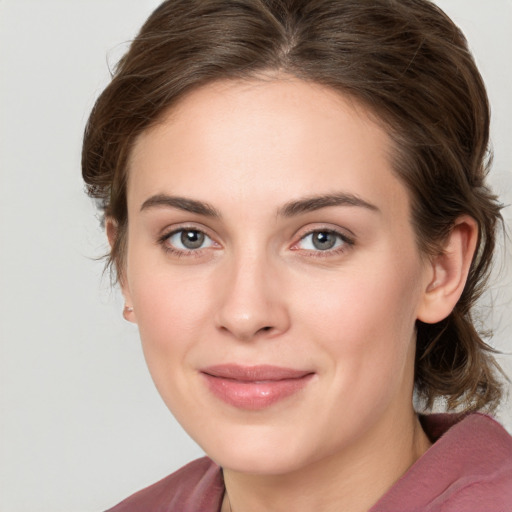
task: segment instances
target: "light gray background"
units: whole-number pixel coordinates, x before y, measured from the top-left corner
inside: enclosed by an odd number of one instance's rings
[[[145,367],[135,327],[121,320],[122,301],[118,291],[109,289],[108,279],[101,279],[102,263],[93,259],[107,249],[90,200],[84,195],[80,174],[80,145],[84,124],[93,102],[108,79],[107,60],[114,63],[158,0],[0,0],[0,512],[83,512],[104,510],[135,490],[152,483],[201,453],[180,429],[158,397]],[[506,203],[512,204],[512,74],[510,56],[512,48],[512,0],[439,0],[439,4],[464,28],[486,80],[493,107],[492,135],[496,152],[492,182]],[[512,259],[509,247],[508,270],[495,279],[490,300],[496,305],[488,319],[496,330],[495,347],[512,353]],[[500,419],[512,432],[512,415],[509,401],[501,410]],[[500,358],[508,374],[512,374],[512,357]],[[512,207],[504,211],[509,227],[512,223]]]

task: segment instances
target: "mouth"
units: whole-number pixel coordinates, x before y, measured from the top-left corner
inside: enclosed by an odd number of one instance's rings
[[[227,364],[208,367],[200,371],[205,380],[210,392],[228,404],[237,408],[254,411],[264,409],[301,391],[312,379],[314,372],[307,370],[300,370],[269,365],[251,366],[244,366],[233,364]]]

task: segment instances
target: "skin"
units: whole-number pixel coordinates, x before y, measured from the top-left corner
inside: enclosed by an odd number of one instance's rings
[[[226,497],[222,510],[251,511],[368,510],[430,445],[412,407],[416,320],[438,321],[450,312],[462,290],[477,232],[472,219],[460,219],[446,245],[446,252],[434,260],[419,253],[411,222],[408,192],[390,168],[391,140],[361,106],[329,89],[287,77],[275,79],[214,83],[193,92],[157,124],[139,137],[131,155],[128,185],[128,238],[126,264],[120,276],[127,304],[134,308],[126,317],[139,325],[144,352],[151,375],[164,401],[189,434],[223,469],[230,505]],[[225,403],[210,392],[200,372],[203,367],[226,363],[245,365],[268,364],[311,371],[314,376],[302,391],[258,411],[241,409]],[[303,199],[334,194],[365,202],[335,204],[312,210]],[[187,250],[181,243],[181,229],[207,234],[201,247]],[[334,248],[321,250],[313,244],[312,231],[333,232]],[[190,203],[165,199],[161,196],[184,198],[206,204],[211,211],[189,211]],[[112,220],[106,225],[112,242],[116,231]],[[303,201],[293,212],[289,203]]]

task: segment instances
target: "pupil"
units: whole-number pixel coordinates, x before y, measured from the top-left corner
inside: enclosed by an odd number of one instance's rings
[[[313,244],[316,249],[323,250],[327,250],[333,248],[336,242],[336,237],[333,233],[327,232],[316,232],[313,237]]]
[[[181,235],[181,241],[184,247],[188,249],[195,249],[200,248],[204,241],[204,234],[198,231],[183,231]]]

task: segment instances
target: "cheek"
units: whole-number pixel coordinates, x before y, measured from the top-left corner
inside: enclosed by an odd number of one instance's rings
[[[390,272],[387,266],[385,271],[375,268],[352,269],[318,283],[311,283],[302,293],[297,294],[301,299],[302,318],[314,320],[316,329],[326,334],[335,332],[342,337],[358,337],[358,333],[374,331],[399,333],[404,330],[409,331],[414,323],[420,289],[418,282],[418,273],[405,268],[399,272]],[[360,343],[370,343],[374,341],[361,335]],[[304,316],[307,311],[311,312]]]
[[[178,420],[183,423],[192,414],[190,410],[184,417],[182,412],[188,410],[182,397],[196,396],[190,386],[194,371],[190,364],[191,356],[197,348],[197,341],[206,337],[205,330],[207,311],[207,301],[204,294],[204,289],[198,288],[191,281],[172,274],[160,274],[148,272],[144,275],[140,274],[133,282],[134,309],[136,313],[145,360],[153,381],[163,400]]]
[[[295,316],[303,319],[309,334],[329,353],[340,379],[355,381],[367,379],[384,381],[403,375],[404,371],[410,367],[410,354],[414,341],[417,304],[420,296],[419,266],[410,264],[398,265],[385,261],[382,266],[363,265],[360,270],[354,269],[325,282],[320,286],[311,286],[308,294],[302,293],[301,313]]]
[[[201,332],[205,327],[210,305],[208,281],[205,270],[198,267],[188,269],[169,265],[161,255],[133,247],[128,260],[129,288],[145,355],[150,370],[153,375],[157,371],[167,371],[171,365],[183,364],[186,354],[194,340],[201,338]]]

